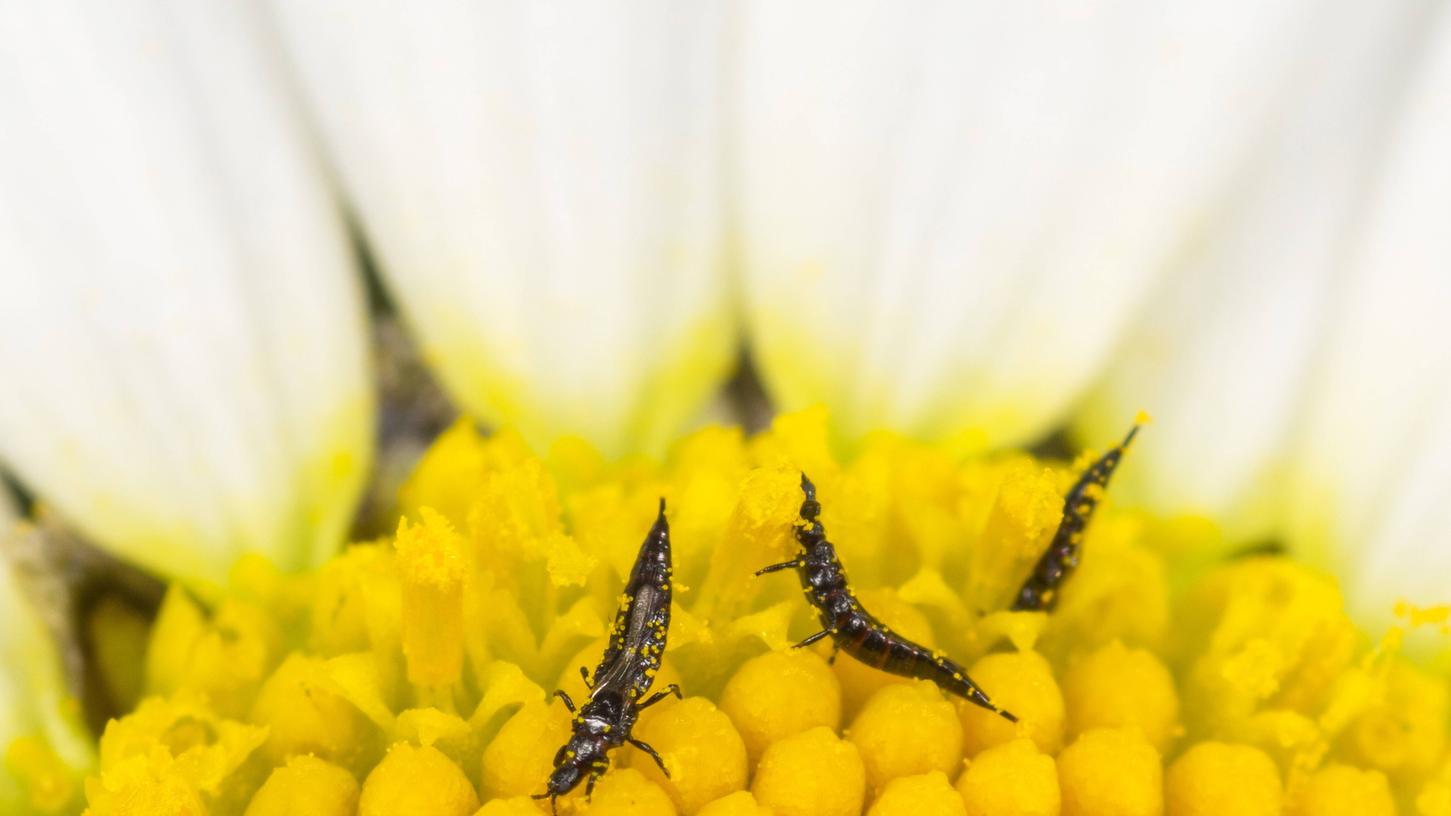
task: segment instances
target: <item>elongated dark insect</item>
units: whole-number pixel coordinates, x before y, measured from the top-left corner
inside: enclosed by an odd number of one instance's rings
[[[969,678],[964,668],[941,654],[916,643],[891,630],[863,607],[848,584],[845,571],[818,518],[821,510],[813,483],[802,473],[801,486],[805,496],[795,534],[800,550],[794,559],[762,568],[756,572],[757,576],[792,568],[797,570],[804,594],[818,613],[823,629],[797,644],[798,649],[830,636],[835,647],[864,663],[894,674],[929,680],[945,690],[1014,722],[1018,718],[994,704],[985,692]]]
[[[1118,446],[1111,448],[1086,469],[1065,496],[1062,518],[1049,545],[1020,589],[1011,607],[1015,611],[1049,611],[1055,606],[1060,588],[1078,564],[1084,532],[1112,476],[1146,419],[1141,416]]]
[[[616,615],[602,659],[591,676],[584,666],[579,670],[591,695],[579,710],[564,690],[554,691],[574,716],[571,739],[556,753],[545,793],[532,796],[536,799],[550,798],[552,810],[557,814],[557,798],[574,789],[587,776],[586,796],[591,795],[597,779],[609,768],[608,752],[627,742],[651,756],[668,778],[663,760],[651,746],[630,736],[639,713],[671,695],[682,696],[676,684],[645,698],[660,667],[669,628],[672,592],[672,555],[663,497],[657,518],[643,542]]]

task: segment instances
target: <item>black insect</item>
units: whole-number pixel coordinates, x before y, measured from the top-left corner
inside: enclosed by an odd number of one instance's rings
[[[564,690],[554,692],[574,715],[572,736],[554,757],[554,769],[548,780],[546,792],[532,797],[536,799],[549,798],[556,813],[556,799],[574,789],[587,776],[586,796],[590,795],[598,778],[609,768],[608,752],[627,742],[650,755],[668,777],[663,760],[651,746],[630,736],[640,712],[670,695],[682,696],[676,684],[645,698],[660,667],[669,628],[672,591],[672,562],[668,523],[665,517],[665,501],[661,499],[658,517],[641,547],[611,630],[604,654],[592,677],[584,666],[579,669],[590,692],[589,698],[579,710]]]
[[[843,650],[859,661],[894,674],[930,680],[943,689],[1014,722],[1018,718],[994,704],[983,690],[968,677],[965,669],[939,653],[918,644],[891,630],[863,607],[848,584],[844,569],[819,520],[821,508],[813,483],[803,473],[800,485],[805,495],[795,536],[801,549],[794,559],[757,570],[757,576],[795,567],[807,599],[817,610],[823,629],[802,641],[797,647],[804,647],[830,636],[837,650]]]
[[[1056,603],[1059,590],[1079,561],[1082,538],[1085,530],[1109,481],[1142,425],[1142,421],[1137,421],[1120,444],[1110,449],[1088,467],[1065,496],[1062,519],[1047,549],[1037,562],[1030,576],[1021,587],[1011,607],[1015,611],[1036,611],[1051,610]]]

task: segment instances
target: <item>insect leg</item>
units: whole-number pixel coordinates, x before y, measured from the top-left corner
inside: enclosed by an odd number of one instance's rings
[[[586,666],[580,666],[579,669],[581,676],[587,689],[593,690],[593,680]]]
[[[557,795],[548,792],[541,794],[531,795],[530,799],[539,800],[547,798],[551,801],[551,811],[554,816],[558,816],[557,807]]]
[[[840,651],[840,646],[833,641],[831,653],[827,659],[828,666],[834,665],[834,663]]]
[[[670,774],[663,760],[654,748],[648,744],[632,737],[627,740],[633,746],[649,755],[656,763],[667,778],[669,778]]]
[[[657,703],[667,697],[673,694],[677,699],[684,699],[679,685],[672,682],[664,689],[652,695],[636,707],[641,711]]]
[[[790,561],[769,565],[758,570],[754,573],[757,577],[782,570],[796,568],[802,566],[803,562],[798,558]]]
[[[797,644],[792,648],[803,648],[813,644],[831,634],[830,629],[817,632]]]
[[[575,705],[569,695],[564,691],[560,689],[556,689],[554,695],[563,701],[570,713],[575,713],[576,709]]]

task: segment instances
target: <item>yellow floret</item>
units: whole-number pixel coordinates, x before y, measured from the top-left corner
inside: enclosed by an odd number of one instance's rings
[[[1383,698],[1368,708],[1349,728],[1345,754],[1356,764],[1385,771],[1394,780],[1418,783],[1434,770],[1445,749],[1447,740],[1446,724],[1451,717],[1451,688],[1443,677],[1434,676],[1399,660],[1390,666]]]
[[[966,804],[966,816],[1058,816],[1060,809],[1060,795],[1058,775],[1054,759],[1039,752],[1032,740],[1022,738],[985,750],[972,759],[957,781],[956,788]]]
[[[571,731],[571,717],[561,702],[551,701],[526,703],[506,722],[484,751],[482,758],[482,789],[487,798],[496,798],[542,793],[553,767],[553,757],[569,738]]]
[[[864,803],[866,782],[864,765],[855,746],[839,738],[827,727],[818,727],[774,742],[762,756],[753,784],[752,790],[757,800],[781,816],[859,816]]]
[[[1363,770],[1340,764],[1332,764],[1314,773],[1297,792],[1286,812],[1291,816],[1395,816],[1396,806],[1385,775],[1377,771]]]
[[[668,780],[653,760],[641,752],[634,752],[629,763],[666,791],[682,814],[694,814],[708,802],[744,787],[748,777],[748,759],[744,742],[729,718],[707,699],[700,697],[689,697],[672,705],[663,704],[646,712],[635,727],[634,736],[654,748],[661,756],[670,772]]]
[[[754,796],[748,791],[738,791],[706,804],[695,816],[773,816],[773,812],[768,808],[758,804]]]
[[[806,650],[789,650],[762,654],[744,663],[728,681],[721,695],[720,707],[731,719],[742,736],[752,762],[757,761],[771,744],[781,739],[818,726],[837,729],[841,720],[841,694],[837,679],[821,657]]]
[[[294,756],[284,766],[274,769],[263,785],[254,795],[244,816],[295,816],[302,813],[311,816],[352,816],[356,811],[360,787],[352,774],[340,767],[313,756]]]
[[[1063,502],[1058,473],[1025,455],[1005,462],[998,493],[981,534],[971,552],[970,579],[965,598],[970,607],[978,609],[999,609],[1007,607],[1014,592],[1041,553],[1054,528],[1061,519]]]
[[[1147,650],[1126,648],[1121,642],[1114,641],[1092,652],[1074,664],[1063,678],[1063,692],[1069,719],[1069,735],[1074,736],[1094,728],[1137,728],[1161,752],[1165,751],[1178,730],[1179,701],[1173,678],[1160,659]]]
[[[471,816],[479,806],[477,793],[461,769],[439,750],[427,746],[419,747],[406,743],[397,743],[390,748],[386,756],[369,774],[362,785],[357,816]]]
[[[25,801],[37,814],[71,813],[76,799],[81,790],[80,779],[76,771],[62,759],[45,739],[38,736],[16,738],[7,745],[0,741],[0,774],[9,774],[23,791],[12,789],[0,775],[0,805],[13,801]]]
[[[1056,760],[1061,797],[1063,816],[1099,816],[1104,813],[1119,816],[1160,816],[1163,812],[1163,773],[1159,754],[1139,732],[1113,729],[1098,729],[1085,732],[1059,754]]]
[[[234,598],[224,599],[209,620],[184,590],[174,587],[166,595],[153,630],[146,657],[146,691],[150,696],[184,692],[206,697],[212,710],[227,717],[243,717],[257,686],[273,667],[280,654],[281,635],[276,624],[264,610],[251,603]]]
[[[1064,700],[1048,662],[1036,652],[992,653],[977,661],[969,671],[969,676],[991,697],[995,704],[1017,716],[1017,725],[984,708],[964,702],[960,704],[966,755],[973,756],[986,749],[1022,736],[1030,737],[1044,753],[1055,754],[1062,745],[1066,717]]]
[[[326,661],[294,653],[284,661],[262,686],[252,707],[250,722],[269,728],[264,750],[271,762],[278,763],[295,754],[315,753],[325,759],[350,767],[367,750],[371,735],[371,724],[357,708],[338,695],[330,679]]]
[[[955,708],[932,683],[920,680],[910,684],[890,685],[883,688],[867,702],[848,730],[849,738],[858,749],[866,769],[868,785],[879,793],[892,779],[936,771],[945,775],[960,768],[963,754],[963,739],[961,722]]]
[[[538,802],[528,797],[514,797],[507,799],[497,799],[487,802],[473,816],[541,816],[542,812]]]
[[[1271,759],[1261,750],[1248,746],[1214,742],[1202,742],[1192,747],[1170,765],[1165,775],[1165,799],[1168,816],[1221,816],[1226,813],[1241,816],[1279,816],[1283,798],[1279,773]]]
[[[410,682],[427,687],[457,682],[462,674],[464,634],[464,589],[470,573],[467,543],[441,515],[426,507],[419,511],[421,522],[411,525],[406,518],[400,520],[395,540],[398,569],[402,584],[401,637]]]
[[[589,801],[581,805],[576,812],[582,816],[675,816],[676,810],[668,794],[633,768],[616,769],[602,777]]]
[[[133,756],[104,769],[99,775],[87,779],[85,787],[89,805],[84,816],[207,816],[208,811],[199,792],[180,775],[169,761]]]
[[[916,607],[902,600],[896,589],[884,588],[865,589],[858,594],[863,605],[884,624],[903,636],[928,648],[934,648],[936,641],[931,625],[926,615]],[[844,714],[849,717],[855,716],[870,697],[886,685],[910,682],[910,678],[892,674],[868,665],[843,653],[839,655],[831,666],[841,685]],[[832,647],[825,642],[818,646],[818,652],[829,655]]]
[[[929,773],[896,778],[889,783],[867,812],[867,816],[966,816],[966,810],[961,796],[949,785],[947,777],[941,772],[933,771]]]

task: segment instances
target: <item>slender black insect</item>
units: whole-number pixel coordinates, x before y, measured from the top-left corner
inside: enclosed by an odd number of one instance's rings
[[[796,528],[796,537],[800,550],[795,559],[761,568],[756,576],[791,568],[797,569],[804,594],[818,613],[823,629],[796,645],[800,648],[830,636],[836,649],[845,651],[859,661],[894,674],[930,680],[943,689],[1014,722],[1018,718],[994,704],[985,692],[969,678],[964,668],[939,653],[918,644],[893,631],[864,608],[848,584],[845,571],[819,520],[821,508],[813,483],[803,474],[800,482],[805,496],[800,512],[801,519]]]
[[[604,654],[592,677],[584,666],[579,669],[591,694],[579,710],[564,690],[554,691],[574,716],[572,737],[554,756],[554,769],[548,780],[546,793],[534,795],[535,799],[549,798],[557,814],[556,799],[574,789],[587,776],[586,796],[591,795],[596,781],[609,768],[608,752],[627,742],[651,756],[668,778],[663,760],[651,746],[630,736],[639,713],[670,695],[681,696],[680,688],[674,684],[644,700],[661,665],[669,627],[672,592],[672,555],[663,497],[657,518],[643,542],[611,630]]]
[[[1110,449],[1088,467],[1065,496],[1062,519],[1048,547],[1019,591],[1011,607],[1015,611],[1050,611],[1056,603],[1059,590],[1079,561],[1083,534],[1113,473],[1144,422],[1142,416],[1130,430],[1120,444]]]

